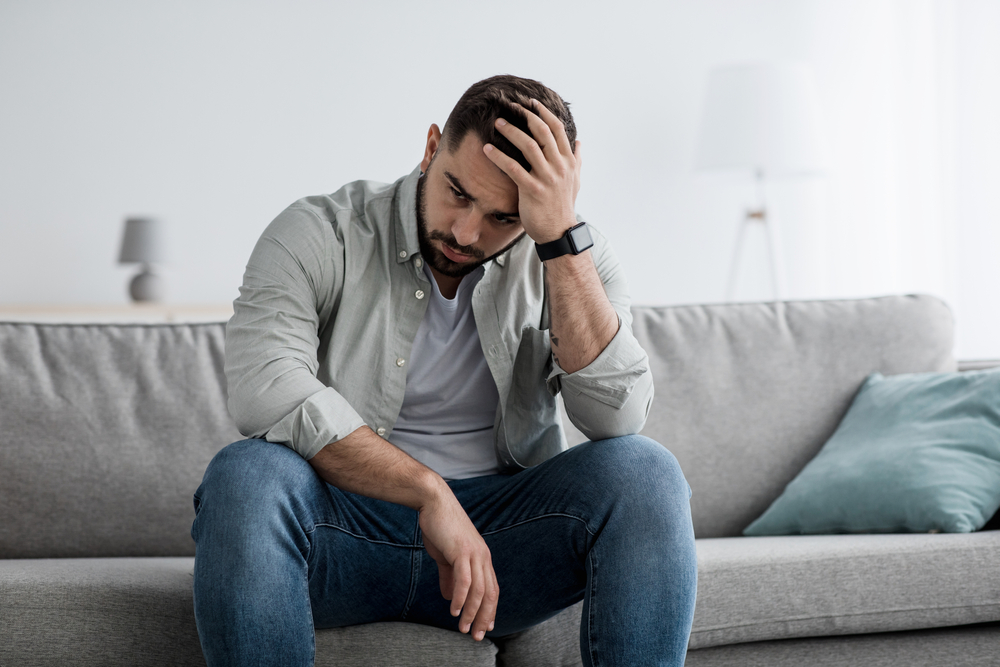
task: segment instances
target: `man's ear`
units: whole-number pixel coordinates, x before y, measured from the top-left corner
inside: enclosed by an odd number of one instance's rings
[[[432,124],[428,131],[427,140],[423,159],[420,164],[420,168],[422,172],[426,173],[431,162],[440,145],[441,139],[441,132],[439,128],[436,124]]]

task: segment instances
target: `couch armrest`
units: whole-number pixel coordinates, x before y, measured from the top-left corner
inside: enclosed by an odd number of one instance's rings
[[[1000,359],[994,359],[992,360],[958,360],[958,371],[983,370],[998,367],[1000,367]]]

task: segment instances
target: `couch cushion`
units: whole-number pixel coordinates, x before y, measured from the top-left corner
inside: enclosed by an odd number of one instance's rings
[[[975,625],[913,631],[771,641],[722,646],[689,651],[684,667],[943,667],[978,667],[995,666],[1000,652],[1000,624],[979,624]]]
[[[434,627],[402,622],[385,622],[316,631],[316,667],[371,667],[375,666],[440,667],[444,666],[495,667],[497,648],[488,638],[478,643],[468,635]],[[529,663],[519,663],[525,667],[534,667]]]
[[[223,369],[224,325],[56,325],[0,324],[0,472],[4,480],[0,487],[0,558],[103,556],[181,556],[195,553],[189,533],[194,516],[192,497],[213,454],[240,436],[228,414]]]
[[[192,590],[193,558],[97,558],[81,559],[0,560],[0,665],[38,666],[47,665],[109,666],[204,665],[194,617]],[[495,665],[496,647],[488,640],[477,643],[468,636],[446,630],[403,623],[378,623],[317,631],[317,666],[367,667],[371,665],[414,665],[420,667],[437,667],[441,665]]]
[[[1000,530],[965,534],[910,534],[756,537],[710,539],[697,541],[699,577],[695,616],[690,645],[692,649],[744,642],[801,637],[894,631],[995,621],[1000,620]]]
[[[70,559],[0,560],[0,665],[48,666],[65,665],[204,665],[193,614],[192,582],[193,558],[115,558],[111,559]]]
[[[691,667],[853,667],[860,664],[869,667],[938,667],[945,664],[950,667],[992,665],[1000,653],[1000,623],[980,624],[896,632],[789,639],[729,644],[689,650],[685,666]],[[580,667],[582,663],[579,646],[579,629],[583,602],[581,602],[548,620],[520,633],[497,639],[498,648],[497,667]]]
[[[581,619],[584,602],[580,601],[549,619],[526,630],[495,639],[498,648],[497,667],[580,667],[582,663],[580,646],[581,632]]]
[[[885,377],[876,372],[866,380],[834,435],[768,510],[743,532],[747,535],[767,535],[880,532],[970,532],[982,528],[1000,507],[1000,370],[953,373],[918,373]]]
[[[874,299],[633,308],[635,335],[648,354],[655,381],[655,396],[643,434],[663,444],[677,457],[692,488],[692,514],[696,537],[738,536],[752,520],[761,515],[832,434],[864,379],[875,370],[887,374],[932,371],[954,371],[952,316],[946,305],[936,298],[924,296],[893,296]],[[568,428],[571,445],[582,440],[580,433]]]

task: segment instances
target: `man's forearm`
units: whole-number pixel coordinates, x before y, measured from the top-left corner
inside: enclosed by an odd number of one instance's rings
[[[309,461],[322,479],[342,490],[407,506],[420,512],[419,523],[425,548],[438,565],[441,590],[444,597],[451,601],[451,614],[459,617],[458,626],[462,633],[471,633],[478,642],[494,627],[499,588],[488,547],[448,486],[440,476],[364,426],[342,439],[327,445]]]
[[[364,426],[356,430],[346,437],[324,447],[309,462],[322,479],[342,490],[403,505],[419,511],[444,493],[451,494],[450,490],[440,476]]]
[[[587,366],[595,360],[613,339],[618,330],[619,322],[618,316],[607,296],[589,250],[577,255],[564,255],[545,262],[547,287],[549,291],[551,324],[550,333],[553,353],[561,368],[568,373],[573,373]]]

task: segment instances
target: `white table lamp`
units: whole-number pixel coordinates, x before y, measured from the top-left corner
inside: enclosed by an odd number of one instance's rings
[[[158,220],[150,218],[127,218],[125,224],[119,259],[119,263],[142,263],[142,270],[131,280],[129,292],[133,300],[137,302],[162,301],[164,294],[163,279],[152,271],[152,264],[164,260],[164,253],[162,239],[162,225]]]
[[[710,72],[705,100],[696,167],[705,170],[740,170],[752,173],[757,186],[757,204],[746,212],[740,225],[727,283],[726,299],[731,300],[735,294],[737,271],[747,228],[755,224],[763,225],[767,233],[771,275],[775,298],[783,299],[786,295],[780,249],[780,239],[775,225],[769,222],[765,203],[764,188],[766,177],[822,174],[826,162],[819,101],[811,69],[801,64],[756,63],[719,67]]]

